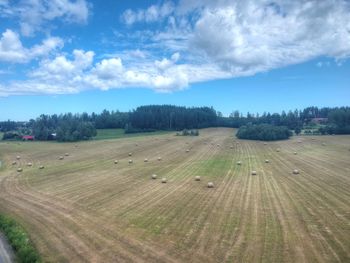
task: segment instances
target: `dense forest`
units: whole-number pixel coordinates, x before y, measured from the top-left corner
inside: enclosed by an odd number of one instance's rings
[[[249,125],[245,125],[240,127],[236,135],[238,138],[243,139],[259,140],[268,141],[280,140],[287,139],[291,136],[292,136],[292,132],[285,126],[276,126],[268,124],[260,124],[256,125],[253,124]]]
[[[309,107],[304,109],[278,113],[270,113],[256,114],[248,113],[244,114],[238,111],[234,111],[227,117],[222,116],[222,114],[211,107],[184,107],[169,105],[150,105],[148,106],[141,106],[130,112],[111,111],[105,110],[99,114],[95,113],[89,114],[88,113],[76,114],[71,113],[56,115],[42,115],[27,122],[16,122],[11,120],[0,122],[0,131],[4,133],[4,139],[20,139],[24,135],[33,135],[38,140],[76,141],[90,139],[96,135],[96,129],[117,128],[124,128],[126,133],[139,132],[149,132],[157,130],[171,130],[180,131],[186,129],[196,129],[210,127],[227,127],[238,128],[244,126],[264,124],[268,124],[272,126],[284,126],[298,134],[304,129],[304,134],[350,134],[350,107],[325,108]]]

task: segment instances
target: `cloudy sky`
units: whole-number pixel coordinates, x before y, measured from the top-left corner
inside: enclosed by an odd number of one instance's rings
[[[236,109],[246,112],[278,111],[299,108],[311,105],[322,106],[350,105],[350,0],[216,0],[123,1],[113,0],[96,1],[88,0],[0,0],[0,119],[24,120],[35,117],[42,113],[81,112],[98,112],[105,108],[110,109],[129,110],[143,104],[173,104],[190,106],[209,105],[227,114]]]

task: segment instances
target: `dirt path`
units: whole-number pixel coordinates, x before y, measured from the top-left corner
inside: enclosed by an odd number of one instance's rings
[[[0,231],[0,263],[10,263],[14,262],[14,256],[13,251],[11,247],[8,243],[6,239],[2,233]]]

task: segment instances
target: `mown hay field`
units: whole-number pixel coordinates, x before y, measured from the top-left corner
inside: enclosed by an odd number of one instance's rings
[[[302,136],[283,141],[265,143],[235,139],[232,129],[202,129],[199,137],[185,137],[169,134],[121,139],[71,143],[23,142],[0,143],[0,156],[3,166],[0,172],[0,212],[14,217],[25,227],[45,262],[350,262],[350,136]],[[215,188],[208,188],[208,182],[213,182]],[[19,167],[23,168],[23,172],[16,172]],[[166,178],[167,183],[161,183],[162,178]],[[296,168],[300,174],[292,174]],[[153,174],[157,175],[157,179],[151,179]],[[195,180],[195,176],[200,176],[200,181]],[[15,165],[11,164],[20,156]]]

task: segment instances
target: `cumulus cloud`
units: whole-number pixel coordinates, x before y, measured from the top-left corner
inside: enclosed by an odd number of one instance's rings
[[[168,1],[169,2],[166,2],[161,5],[153,5],[144,10],[140,9],[135,11],[128,9],[123,13],[121,17],[122,21],[128,25],[132,25],[132,24],[141,22],[145,22],[149,23],[159,21],[165,18],[171,14],[174,10],[174,5],[172,2]]]
[[[67,23],[74,23],[83,24],[87,22],[89,11],[89,4],[84,0],[78,0],[74,1],[68,0],[22,0],[15,4],[3,0],[0,4],[0,16],[5,17],[12,17],[18,19],[22,35],[27,36],[31,36],[37,31],[43,29],[48,22],[57,19]]]
[[[61,38],[55,37],[50,37],[46,39],[40,44],[34,46],[30,48],[26,48],[23,46],[18,34],[8,28],[2,35],[0,39],[0,61],[4,62],[17,63],[25,63],[35,58],[41,57],[45,56],[58,49],[63,47],[63,42]]]
[[[233,5],[227,5],[204,9],[194,28],[191,44],[193,49],[201,51],[210,60],[221,65],[223,69],[234,73],[238,70],[257,72],[271,69],[302,62],[321,56],[340,58],[349,57],[350,53],[350,5],[348,1],[340,0],[336,1],[277,1],[273,4],[266,1],[243,1]]]
[[[335,59],[338,64],[350,57],[350,2],[346,0],[277,0],[273,1],[267,0],[226,0],[210,1],[182,0],[175,3],[168,1],[144,9],[126,10],[120,18],[126,24],[127,34],[118,36],[118,41],[125,40],[125,46],[133,46],[134,49],[118,51],[110,54],[99,54],[95,57],[92,51],[75,50],[70,54],[60,54],[53,58],[44,57],[40,62],[38,68],[34,68],[23,81],[14,81],[0,87],[0,94],[69,93],[96,88],[107,90],[113,88],[138,87],[150,88],[160,92],[170,92],[183,89],[193,83],[217,79],[246,76],[319,58]],[[18,35],[9,29],[2,36],[0,43],[0,61],[28,61],[27,54],[32,54],[28,58],[41,57],[60,46],[50,39],[30,48],[23,47]],[[147,25],[144,30],[128,30],[138,22]],[[57,17],[60,12],[56,11],[48,19]],[[138,46],[134,45],[135,39],[140,40]],[[0,7],[6,8],[6,0]],[[160,27],[148,25],[159,23]],[[61,17],[70,17],[62,14]]]

